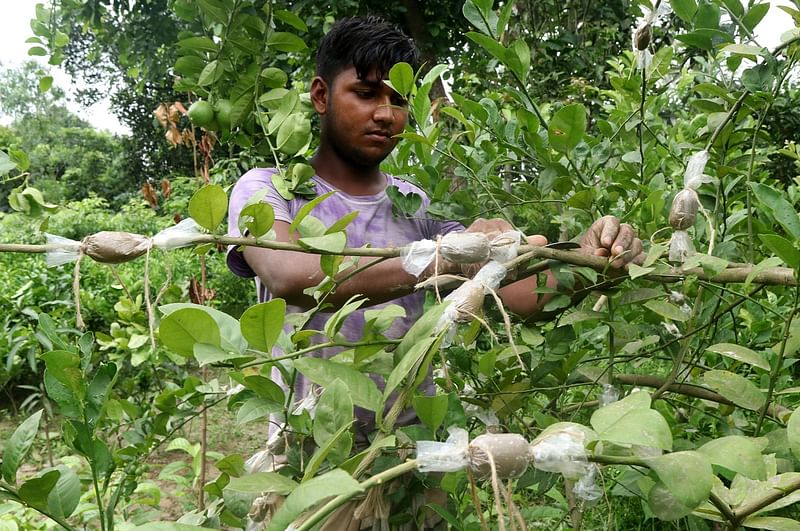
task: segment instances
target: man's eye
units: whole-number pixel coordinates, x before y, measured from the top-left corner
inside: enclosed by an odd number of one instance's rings
[[[356,91],[356,93],[358,97],[366,99],[370,98],[374,96],[374,92],[372,91]]]
[[[399,97],[394,97],[392,100],[392,104],[396,106],[403,107],[407,107],[408,105],[408,100],[402,97],[397,96]]]

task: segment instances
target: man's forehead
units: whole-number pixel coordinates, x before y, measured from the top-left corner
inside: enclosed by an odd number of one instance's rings
[[[366,75],[359,77],[355,66],[351,66],[343,71],[336,77],[342,77],[353,83],[362,83],[368,85],[384,85],[383,81],[388,80],[388,69],[384,72],[380,72],[378,67],[374,67],[368,70]],[[383,77],[379,76],[379,73],[384,73]]]

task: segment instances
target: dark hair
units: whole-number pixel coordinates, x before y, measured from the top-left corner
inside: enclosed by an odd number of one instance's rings
[[[340,73],[351,66],[355,67],[358,78],[363,79],[375,70],[379,79],[385,78],[393,65],[402,62],[406,62],[416,69],[418,65],[418,51],[412,39],[407,36],[396,26],[376,16],[350,17],[341,19],[335,23],[321,41],[316,58],[316,74],[329,83]]]

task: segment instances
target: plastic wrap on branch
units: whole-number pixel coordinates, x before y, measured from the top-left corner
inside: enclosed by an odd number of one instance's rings
[[[696,252],[692,241],[688,234],[687,229],[693,226],[698,212],[701,207],[698,195],[696,190],[704,183],[712,181],[710,177],[704,174],[705,166],[709,158],[709,153],[704,150],[693,155],[689,159],[684,177],[684,188],[675,196],[669,215],[669,224],[675,229],[670,243],[669,256],[670,261],[682,263]]]
[[[603,384],[603,390],[599,397],[599,406],[603,407],[619,400],[620,391],[610,384]]]
[[[88,236],[79,242],[51,234],[46,234],[47,244],[54,247],[46,253],[46,262],[49,267],[56,266],[76,261],[80,255],[85,254],[97,262],[115,264],[126,262],[142,256],[151,248],[157,248],[163,250],[171,250],[192,244],[196,236],[201,234],[201,230],[192,218],[187,218],[179,223],[160,232],[151,238],[132,233],[112,231],[103,231]]]
[[[545,472],[561,473],[568,479],[577,480],[587,474],[590,468],[585,449],[585,433],[580,429],[571,425],[561,426],[555,425],[545,431],[530,444],[531,457],[534,467]]]
[[[498,289],[502,281],[509,271],[500,263],[495,261],[490,261],[481,268],[473,278],[465,282],[443,300],[450,303],[440,317],[437,329],[441,331],[447,330],[447,336],[445,340],[445,345],[449,345],[454,329],[454,324],[462,322],[468,322],[478,315],[483,306],[485,295],[494,290]]]
[[[435,261],[438,252],[440,259],[459,264],[468,264],[481,263],[491,259],[503,262],[508,261],[516,257],[522,235],[517,231],[507,231],[491,237],[479,232],[453,232],[442,236],[437,240],[422,240],[414,242],[402,249],[401,254],[402,265],[405,271],[418,277]]]
[[[652,39],[653,26],[661,19],[670,13],[671,7],[668,2],[663,1],[655,12],[645,8],[643,17],[632,33],[632,45],[633,51],[636,57],[637,68],[646,71],[652,63],[652,55],[649,49]]]

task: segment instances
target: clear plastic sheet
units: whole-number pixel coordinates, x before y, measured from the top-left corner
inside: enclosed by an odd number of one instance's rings
[[[696,251],[692,241],[687,231],[683,230],[678,230],[674,232],[670,241],[669,254],[669,260],[675,262],[683,262],[688,258],[696,254]]]
[[[602,489],[600,489],[596,481],[597,473],[597,467],[593,465],[590,465],[587,471],[575,484],[573,488],[573,493],[580,499],[587,502],[594,502],[598,500],[602,497],[603,493]]]
[[[584,444],[585,438],[584,432],[574,426],[565,426],[557,429],[547,430],[529,445],[534,467],[545,472],[561,473],[569,479],[579,479],[587,473],[590,466],[588,462]]]
[[[465,469],[469,464],[469,435],[465,429],[451,427],[448,431],[450,435],[446,442],[422,441],[417,442],[417,458],[419,472],[453,472]]]
[[[54,249],[46,252],[46,266],[51,267],[61,265],[75,261],[78,256],[80,248],[80,242],[52,234],[45,233],[47,245],[54,246],[58,246]]]
[[[684,189],[696,190],[704,183],[712,182],[712,178],[703,173],[710,156],[707,150],[702,150],[691,156],[687,164],[684,179]]]
[[[613,385],[609,384],[603,384],[603,390],[599,397],[599,406],[602,407],[617,401],[619,400],[619,392]]]

